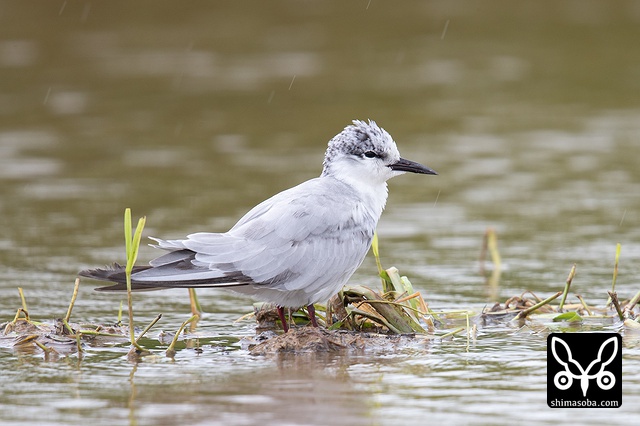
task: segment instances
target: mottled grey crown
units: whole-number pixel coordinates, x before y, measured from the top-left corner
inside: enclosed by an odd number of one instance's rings
[[[323,175],[327,174],[332,162],[337,158],[343,156],[363,157],[368,152],[373,152],[378,157],[385,159],[390,157],[394,158],[399,156],[395,143],[389,133],[375,123],[375,121],[370,120],[366,122],[358,120],[353,120],[353,124],[348,126],[340,133],[330,140],[328,145],[323,164]]]

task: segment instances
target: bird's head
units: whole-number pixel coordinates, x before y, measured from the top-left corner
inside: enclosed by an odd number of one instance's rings
[[[330,141],[325,155],[322,176],[331,176],[343,180],[368,182],[376,184],[383,183],[393,177],[407,172],[433,175],[437,174],[434,170],[415,162],[401,158],[395,142],[388,132],[371,120],[367,122],[354,120],[352,125],[348,126]]]

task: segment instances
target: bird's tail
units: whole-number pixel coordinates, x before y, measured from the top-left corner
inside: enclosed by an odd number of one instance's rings
[[[97,291],[126,291],[127,289],[125,267],[117,263],[113,263],[112,265],[102,269],[89,269],[80,271],[77,275],[102,281],[110,281],[116,284],[114,284],[94,289]],[[132,280],[131,287],[132,291],[145,291],[162,289],[150,283],[143,283],[138,281]],[[132,274],[138,272],[151,268],[148,266],[137,266],[132,269]]]

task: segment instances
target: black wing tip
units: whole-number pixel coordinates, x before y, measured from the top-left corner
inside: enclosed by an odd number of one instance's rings
[[[123,292],[127,291],[127,287],[126,283],[116,283],[116,284],[100,287],[94,288],[94,291],[103,292]],[[131,292],[142,292],[146,291],[159,290],[164,289],[161,287],[152,286],[148,286],[137,284],[132,284]]]
[[[103,292],[114,292],[127,291],[126,284],[116,283],[116,284],[100,287],[94,288],[94,291]]]
[[[170,288],[184,288],[231,287],[251,285],[257,284],[249,277],[239,272],[227,274],[223,277],[208,279],[181,280],[177,279],[172,281],[136,281],[135,277],[131,283],[131,290],[138,292],[167,289]],[[126,268],[118,263],[114,263],[104,268],[88,269],[78,272],[78,276],[84,277],[100,281],[108,281],[112,283],[108,285],[95,288],[94,291],[105,292],[120,292],[127,291]],[[132,269],[132,274],[152,268],[152,266],[137,266]]]
[[[106,286],[95,288],[96,291],[106,292],[119,291],[127,291],[126,280],[126,267],[114,262],[112,265],[107,266],[104,268],[88,269],[78,272],[78,276],[84,277],[100,281],[109,281],[114,283],[114,284]],[[146,290],[153,289],[154,287],[142,285],[135,283],[132,290]],[[132,273],[138,272],[149,268],[149,266],[142,266],[138,267],[134,267]]]
[[[110,281],[113,280],[114,275],[120,273],[125,273],[125,267],[115,262],[111,265],[107,266],[104,268],[99,268],[82,270],[78,272],[78,275],[83,277],[96,279],[99,280],[106,280]]]

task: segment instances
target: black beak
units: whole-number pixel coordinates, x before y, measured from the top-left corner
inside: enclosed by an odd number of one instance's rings
[[[390,165],[388,167],[395,171],[399,171],[415,173],[422,174],[437,175],[437,172],[419,163],[401,158],[397,162]]]

